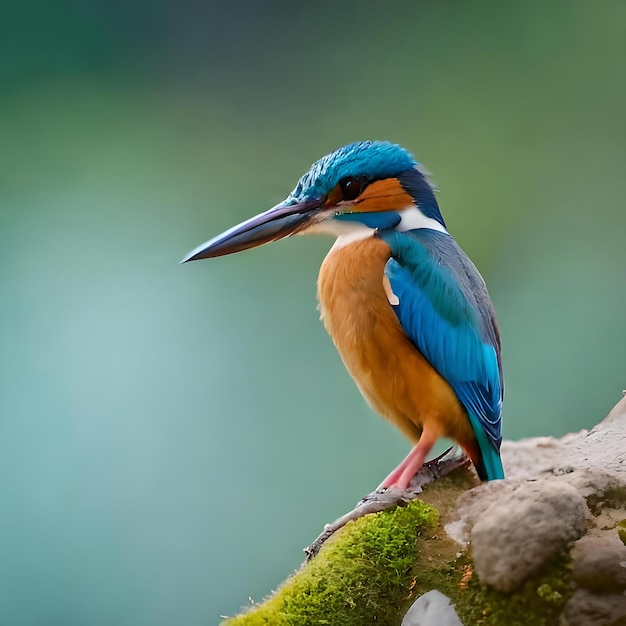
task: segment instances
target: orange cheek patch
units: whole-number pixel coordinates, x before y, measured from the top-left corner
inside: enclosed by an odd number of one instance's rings
[[[396,210],[411,207],[414,203],[413,198],[407,193],[396,178],[390,178],[374,182],[369,185],[363,192],[354,202],[355,208],[360,212],[372,212]]]

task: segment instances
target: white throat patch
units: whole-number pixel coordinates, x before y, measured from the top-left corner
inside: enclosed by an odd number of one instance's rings
[[[360,222],[341,221],[329,219],[317,223],[306,229],[302,234],[325,234],[337,237],[332,249],[338,249],[356,241],[370,237],[374,235],[375,230],[366,226]]]
[[[341,221],[330,218],[320,221],[311,225],[298,234],[321,234],[334,236],[337,238],[332,249],[338,249],[356,241],[373,236],[377,230],[356,221]],[[436,220],[425,215],[414,205],[396,212],[400,217],[400,222],[394,229],[401,232],[417,229],[427,228],[447,234],[447,229]]]
[[[433,218],[428,217],[421,212],[417,207],[412,206],[410,207],[398,212],[401,217],[400,223],[394,228],[399,231],[406,231],[416,229],[426,228],[445,233],[447,234],[447,230],[443,225]]]

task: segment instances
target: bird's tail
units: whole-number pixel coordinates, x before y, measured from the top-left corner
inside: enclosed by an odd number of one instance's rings
[[[468,412],[469,419],[476,437],[480,454],[478,459],[472,459],[480,479],[486,481],[501,479],[505,478],[502,464],[500,456],[499,448],[490,440],[481,424],[480,420],[470,412]]]

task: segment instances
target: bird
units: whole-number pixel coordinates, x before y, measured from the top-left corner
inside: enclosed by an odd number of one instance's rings
[[[500,455],[503,385],[500,334],[492,302],[479,271],[449,233],[435,197],[435,189],[424,167],[405,148],[387,141],[360,141],[341,147],[313,163],[284,201],[212,238],[190,252],[180,263],[236,253],[293,235],[326,234],[336,238],[320,268],[317,290],[321,318],[345,365],[368,404],[400,430],[413,446],[407,456],[381,483],[378,490],[407,489],[437,440],[446,437],[458,443],[472,462],[481,481],[505,478]]]

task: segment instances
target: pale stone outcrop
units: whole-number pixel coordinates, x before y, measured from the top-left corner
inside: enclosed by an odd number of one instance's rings
[[[493,482],[471,489],[460,496],[453,519],[446,526],[446,531],[462,547],[470,547],[476,571],[481,581],[503,592],[512,592],[537,572],[558,551],[571,549],[573,594],[565,608],[562,623],[574,626],[612,624],[617,618],[626,618],[626,400],[624,397],[605,419],[591,430],[569,434],[561,438],[542,437],[503,443],[502,454],[507,480]]]

